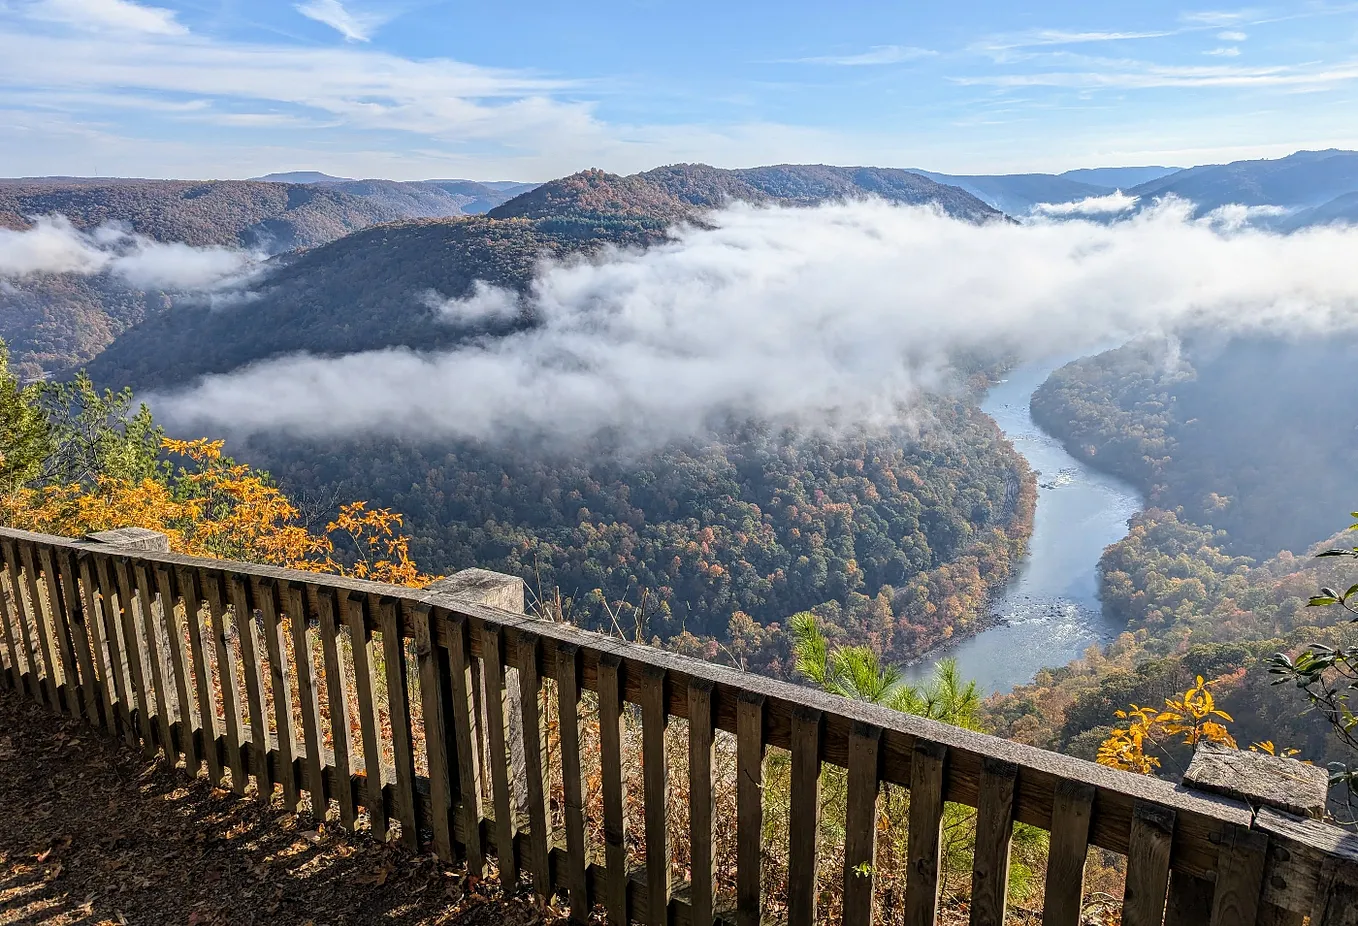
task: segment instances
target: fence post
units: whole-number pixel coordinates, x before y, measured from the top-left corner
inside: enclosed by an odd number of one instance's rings
[[[1319,821],[1325,814],[1328,789],[1327,769],[1287,758],[1207,743],[1200,744],[1182,780],[1185,787],[1248,803],[1257,818],[1249,830],[1241,827],[1222,836],[1216,883],[1177,875],[1171,883],[1166,926],[1202,922],[1202,915],[1210,910],[1211,924],[1230,922],[1300,925],[1304,914],[1295,910],[1285,910],[1263,901],[1260,896],[1269,852],[1269,835],[1258,827],[1259,810],[1268,808]]]
[[[428,584],[425,589],[447,597],[470,603],[493,607],[519,614],[525,614],[525,586],[522,578],[478,568],[469,568]],[[505,666],[506,709],[508,717],[507,732],[515,806],[519,815],[528,814],[529,802],[523,732],[522,699],[518,668]],[[485,702],[484,680],[478,672],[478,689],[475,694],[476,703],[483,708],[476,715],[483,719]],[[475,735],[485,736],[479,728]]]

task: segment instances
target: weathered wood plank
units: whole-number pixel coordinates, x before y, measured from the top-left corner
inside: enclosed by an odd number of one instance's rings
[[[260,797],[267,802],[272,800],[275,784],[267,758],[269,750],[268,729],[262,668],[259,652],[251,576],[236,572],[229,577],[234,615],[234,623],[240,648],[253,755],[259,760],[251,765],[249,771],[255,778]]]
[[[379,622],[383,638],[383,651],[392,741],[396,794],[396,815],[401,824],[401,841],[410,850],[419,851],[419,840],[415,802],[415,781],[416,771],[413,744],[411,707],[407,688],[408,660],[402,633],[403,617],[398,599],[384,597],[378,601]]]
[[[191,670],[200,728],[207,743],[216,743],[217,734],[216,703],[213,696],[213,669],[208,657],[208,648],[204,646],[204,628],[202,613],[205,600],[199,575],[195,569],[175,569],[173,574],[177,588],[184,602],[189,652],[191,656]],[[201,751],[206,761],[209,778],[213,785],[220,785],[224,776],[221,758],[216,748],[207,748]]]
[[[622,711],[623,681],[621,674],[622,660],[614,654],[605,652],[600,655],[598,675],[601,757],[601,778],[604,818],[605,864],[609,874],[606,890],[602,899],[611,922],[627,923],[627,905],[626,796],[621,747],[624,716]]]
[[[231,787],[236,794],[245,793],[247,781],[242,745],[243,724],[236,655],[228,637],[227,612],[223,589],[224,575],[203,569],[198,576],[207,602],[213,645],[215,652],[224,729],[226,762],[231,774]],[[344,766],[340,772],[347,777],[348,769]]]
[[[571,919],[580,923],[587,923],[592,905],[588,896],[585,876],[586,852],[584,821],[582,769],[580,753],[579,717],[580,686],[579,681],[579,646],[564,642],[557,647],[555,662],[556,678],[558,689],[560,744],[563,775],[563,790],[568,861],[563,884],[569,893]]]
[[[847,926],[871,926],[873,918],[873,893],[875,880],[877,815],[879,792],[879,756],[881,728],[856,721],[852,731],[848,758],[844,866],[843,923]]]
[[[1340,857],[1332,856],[1326,858],[1322,864],[1318,879],[1318,890],[1314,898],[1310,915],[1310,923],[1314,926],[1358,926],[1358,871],[1354,867],[1351,860]]]
[[[104,723],[99,692],[101,681],[95,669],[94,654],[88,628],[91,620],[80,585],[74,552],[66,550],[56,552],[62,590],[62,596],[67,616],[74,656],[78,669],[85,716],[92,725],[99,727]]]
[[[17,638],[19,623],[22,619],[22,604],[19,597],[19,592],[10,577],[8,568],[1,570],[0,583],[0,631],[4,634],[8,661],[2,674],[5,678],[7,687],[17,690],[24,689],[24,671],[19,659],[19,644]],[[5,557],[4,546],[0,544],[0,557]]]
[[[765,738],[764,696],[750,691],[742,691],[737,706],[737,920],[740,926],[759,926],[763,920],[762,869],[764,768],[765,764]]]
[[[185,756],[186,769],[190,775],[196,777],[200,767],[200,762],[194,732],[199,726],[195,721],[192,708],[193,702],[189,689],[189,672],[186,668],[183,646],[184,628],[177,617],[177,597],[172,584],[173,578],[169,568],[162,565],[155,568],[156,584],[167,629],[167,648],[172,670],[183,733],[179,740],[181,748]],[[186,600],[185,611],[187,617],[188,605]]]
[[[21,687],[28,695],[40,704],[47,704],[47,695],[41,681],[41,672],[37,659],[37,651],[33,642],[30,616],[36,604],[31,601],[21,573],[23,567],[19,557],[17,543],[7,540],[3,545],[14,609],[14,621],[18,636],[13,638],[22,661],[20,672]]]
[[[377,682],[374,661],[375,649],[365,612],[369,595],[351,593],[344,602],[346,622],[349,632],[354,671],[356,706],[359,716],[366,780],[365,804],[373,837],[384,842],[387,835],[387,817],[383,791],[382,743],[380,734],[376,696]]]
[[[146,659],[145,642],[137,625],[135,593],[130,579],[131,561],[128,557],[117,557],[112,559],[112,568],[117,581],[117,595],[121,634],[120,647],[130,682],[130,692],[135,701],[143,751],[146,756],[153,758],[157,751],[155,736],[152,731],[151,720],[154,704],[144,666]]]
[[[1345,868],[1358,872],[1358,834],[1314,820],[1297,818],[1266,807],[1259,809],[1253,827],[1270,836],[1265,893],[1266,903],[1296,912],[1312,913],[1316,896],[1322,895],[1321,873],[1329,857],[1339,859]]]
[[[126,741],[131,745],[136,745],[138,740],[138,722],[134,715],[138,713],[128,665],[121,636],[121,621],[122,601],[112,577],[113,567],[107,556],[94,557],[94,569],[98,582],[105,643],[108,649],[110,677],[113,681],[112,689],[116,696],[116,720]]]
[[[1160,926],[1164,917],[1175,815],[1173,810],[1147,803],[1138,803],[1134,814],[1129,842],[1128,864],[1123,906],[1123,923],[1127,926]]]
[[[654,926],[667,926],[672,888],[670,868],[670,843],[668,825],[669,780],[666,741],[669,720],[666,697],[666,674],[663,668],[649,667],[642,680],[642,709],[643,739],[642,746],[647,883],[650,902],[650,923]]]
[[[267,580],[255,580],[255,598],[263,619],[263,634],[269,666],[269,686],[274,720],[278,759],[278,775],[283,793],[284,806],[290,811],[296,811],[300,798],[300,790],[294,771],[294,757],[298,752],[292,709],[292,687],[288,666],[288,650],[280,615],[282,608],[278,583]]]
[[[149,565],[139,562],[130,562],[131,574],[134,579],[144,645],[144,654],[151,682],[151,689],[156,707],[156,716],[160,739],[167,760],[173,766],[178,759],[171,734],[171,727],[175,720],[167,688],[159,635],[157,625],[156,590],[149,573]]]
[[[1010,863],[1010,852],[1013,829],[1013,808],[1018,775],[1017,765],[1001,760],[988,760],[983,764],[975,841],[970,919],[971,926],[1004,926]]]
[[[61,682],[59,671],[54,659],[51,626],[52,603],[47,601],[42,589],[32,543],[20,543],[19,549],[30,606],[34,633],[43,668],[43,683],[48,705],[56,711],[61,712],[65,709],[59,689]]]
[[[1253,924],[1257,921],[1263,884],[1268,838],[1265,833],[1239,827],[1227,830],[1223,839],[1210,922],[1212,926],[1231,926],[1235,924]]]
[[[460,815],[463,831],[466,835],[465,847],[468,875],[478,879],[484,875],[485,858],[480,836],[482,814],[480,768],[474,737],[474,715],[469,630],[467,618],[452,614],[450,621],[453,631],[450,637],[451,717],[456,746],[455,753],[458,768]]]
[[[312,609],[308,607],[307,588],[299,583],[291,582],[281,587],[292,640],[293,661],[297,678],[297,694],[303,733],[305,776],[312,814],[318,821],[324,821],[328,805],[324,783],[319,704],[319,694],[315,681],[315,670],[309,632]]]
[[[492,784],[497,844],[497,861],[501,883],[505,890],[512,891],[519,881],[519,862],[515,850],[517,824],[510,786],[510,759],[506,733],[508,725],[507,714],[508,706],[503,659],[503,632],[499,627],[483,626],[479,628],[483,651],[487,745],[487,757]]]
[[[444,710],[445,691],[448,681],[430,632],[430,610],[427,606],[411,605],[406,615],[406,624],[414,633],[416,661],[420,679],[420,688],[430,789],[430,816],[435,852],[445,863],[453,860],[452,792],[451,773],[447,747],[447,728]]]
[[[547,742],[543,734],[540,646],[538,635],[520,629],[514,636],[516,646],[525,759],[525,769],[528,799],[529,843],[534,889],[539,898],[547,898],[552,892],[550,853],[552,839],[546,780],[547,757],[546,752]]]
[[[94,673],[97,678],[96,691],[100,706],[99,715],[102,727],[111,733],[117,734],[118,724],[114,706],[118,697],[114,683],[114,675],[110,667],[110,655],[105,637],[106,619],[102,612],[100,591],[96,582],[91,559],[88,555],[73,554],[83,600],[85,619],[85,627],[89,640]]]
[[[1084,892],[1084,880],[1095,791],[1092,785],[1064,780],[1055,785],[1052,814],[1048,827],[1051,834],[1044,897],[1043,926],[1079,926]]]
[[[713,685],[703,680],[695,680],[688,685],[690,841],[690,881],[689,904],[694,926],[711,926],[714,914],[714,893],[715,889],[713,859],[716,784]]]
[[[45,546],[35,547],[44,582],[45,596],[49,604],[53,642],[64,685],[67,714],[80,719],[85,709],[80,702],[82,686],[72,634],[72,626],[78,619],[78,595],[68,596],[64,593],[52,548]]]
[[[351,774],[351,724],[348,693],[348,677],[339,646],[339,628],[342,622],[341,601],[334,589],[322,586],[317,591],[318,625],[321,638],[333,759],[340,781],[348,781]],[[335,794],[341,826],[351,832],[355,829],[356,808],[352,790],[341,787]]]
[[[818,872],[817,863],[820,822],[820,789],[822,713],[813,707],[794,712],[792,720],[789,857],[788,870],[788,926],[811,926],[815,921]]]
[[[939,864],[941,829],[944,809],[943,786],[948,750],[945,744],[922,740],[914,746],[908,817],[908,831],[905,926],[931,926],[936,920],[939,889]]]

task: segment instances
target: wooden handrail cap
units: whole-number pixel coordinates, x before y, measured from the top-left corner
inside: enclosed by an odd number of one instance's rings
[[[1188,788],[1222,795],[1243,801],[1255,807],[1270,807],[1301,816],[1319,819],[1324,816],[1328,791],[1328,773],[1325,767],[1306,764],[1297,760],[1203,742],[1197,748],[1182,783]]]

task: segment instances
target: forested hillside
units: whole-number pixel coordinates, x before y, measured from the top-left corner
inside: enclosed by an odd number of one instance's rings
[[[1072,363],[1055,372],[1032,398],[1034,420],[1064,441],[1069,451],[1140,486],[1153,506],[1182,510],[1185,519],[1226,531],[1226,549],[1265,560],[1283,548],[1299,554],[1334,531],[1334,514],[1352,509],[1358,460],[1358,411],[1351,399],[1355,378],[1352,360],[1358,345],[1350,338],[1305,343],[1273,339],[1220,340],[1201,334],[1170,350],[1163,345],[1131,345]]]

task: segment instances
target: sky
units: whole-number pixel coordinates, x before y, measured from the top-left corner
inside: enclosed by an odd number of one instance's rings
[[[968,2],[939,3],[767,0],[495,0],[0,0],[0,177],[49,175],[238,178],[312,168],[339,176],[542,181],[593,166],[624,174],[674,162],[697,161],[728,167],[811,162],[921,168],[951,173],[1055,172],[1082,167],[1157,164],[1177,166],[1284,155],[1300,148],[1358,147],[1358,2],[1211,7],[1180,3]]]

